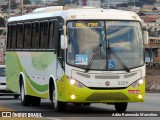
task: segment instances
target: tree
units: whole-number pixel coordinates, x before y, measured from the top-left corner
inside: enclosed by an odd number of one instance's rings
[[[155,0],[139,0],[139,2],[142,2],[144,4],[153,4],[157,1]]]
[[[0,27],[5,27],[5,19],[1,17],[0,18]]]
[[[63,0],[59,0],[55,2],[54,1],[54,5],[64,6],[65,5],[65,1]]]
[[[5,10],[8,9],[8,5],[3,5],[1,6],[3,11],[7,11]]]
[[[17,8],[19,4],[15,2],[17,1],[14,0],[9,1],[11,2],[11,9],[16,9]]]
[[[73,4],[78,4],[78,0],[71,0]]]
[[[30,4],[31,3],[30,0],[24,0],[23,3],[24,4]]]
[[[5,19],[1,17],[0,18],[0,27],[5,27]],[[3,30],[0,30],[0,36],[2,34]]]

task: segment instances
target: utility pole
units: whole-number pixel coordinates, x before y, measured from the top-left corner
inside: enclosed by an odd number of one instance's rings
[[[21,0],[21,15],[23,15],[23,0]]]
[[[10,18],[10,6],[11,2],[12,1],[8,0],[8,18]]]
[[[44,8],[45,6],[45,0],[44,1]]]

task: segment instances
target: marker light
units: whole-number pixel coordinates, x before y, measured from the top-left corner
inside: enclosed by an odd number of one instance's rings
[[[74,79],[71,79],[70,82],[70,84],[74,85],[76,82]]]
[[[71,99],[75,99],[75,95],[73,94],[69,97],[71,97]]]
[[[140,85],[143,84],[143,80],[142,79],[138,81]]]
[[[134,82],[129,86],[132,86],[134,88],[139,86],[143,84],[145,79],[145,77],[141,79]]]
[[[141,99],[142,99],[142,95],[138,95],[138,98]]]

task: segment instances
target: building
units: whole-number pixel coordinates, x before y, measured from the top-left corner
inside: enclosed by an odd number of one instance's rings
[[[101,0],[79,0],[79,6],[89,6],[99,8],[101,7]]]
[[[133,2],[134,5],[136,3],[134,2],[139,2],[139,0],[101,0],[102,7],[104,8],[115,7],[119,4],[128,4],[129,2]]]
[[[117,3],[118,4],[128,3],[130,1],[126,0],[102,0],[102,7],[105,8],[112,7],[116,7]]]
[[[44,0],[30,0],[31,3],[38,4],[44,4]]]
[[[87,0],[79,0],[79,6],[87,6]]]
[[[87,2],[87,6],[92,6],[93,7],[100,8],[101,6],[101,0],[88,0]]]
[[[149,36],[156,37],[160,37],[160,17],[158,16],[141,16],[143,22],[148,26]]]
[[[0,5],[7,5],[7,0],[1,0],[0,3]]]
[[[43,3],[48,4],[52,3],[59,0],[30,0],[31,3],[38,4],[45,4]]]

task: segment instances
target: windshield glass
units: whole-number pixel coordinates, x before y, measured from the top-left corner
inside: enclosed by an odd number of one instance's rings
[[[5,68],[0,68],[0,74],[1,78],[3,76],[5,76]]]
[[[86,68],[92,59],[92,63],[89,69],[98,70],[119,70],[126,69],[123,67],[125,66],[120,63],[120,59],[128,68],[134,68],[140,66],[144,64],[143,48],[143,44],[141,27],[139,22],[129,21],[72,21],[67,23],[67,32],[69,43],[67,51],[67,63],[74,66],[86,69]],[[119,58],[115,57],[115,53],[117,57]]]

